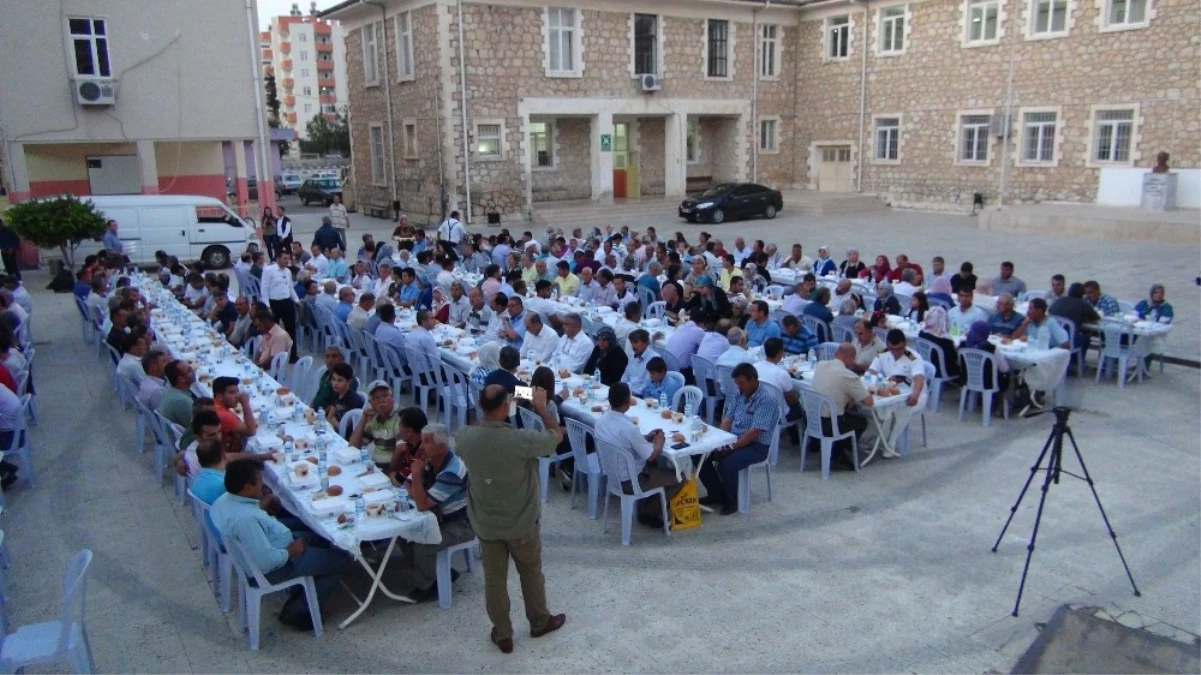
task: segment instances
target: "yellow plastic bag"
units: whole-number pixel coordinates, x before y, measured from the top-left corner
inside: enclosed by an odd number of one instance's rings
[[[697,479],[693,477],[684,483],[675,496],[671,498],[669,503],[670,519],[670,530],[675,531],[693,528],[701,525],[701,512],[698,499],[698,490]]]

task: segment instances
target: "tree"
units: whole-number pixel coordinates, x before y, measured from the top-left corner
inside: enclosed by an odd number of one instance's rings
[[[327,120],[323,114],[317,115],[310,119],[306,127],[306,134],[307,138],[300,141],[301,152],[316,154],[323,156],[333,153],[338,153],[345,157],[350,155],[350,141],[347,110],[344,106],[335,116],[334,122]]]
[[[265,77],[266,104],[269,112],[268,119],[268,126],[273,129],[281,127],[280,110],[281,105],[279,100],[276,80],[273,74]],[[290,142],[286,141],[280,141],[280,153],[287,154],[290,150]]]
[[[10,228],[23,238],[44,249],[58,247],[67,266],[74,269],[74,252],[82,241],[99,239],[105,232],[107,221],[91,202],[82,202],[71,196],[65,196],[55,199],[25,201],[13,206],[6,212]]]

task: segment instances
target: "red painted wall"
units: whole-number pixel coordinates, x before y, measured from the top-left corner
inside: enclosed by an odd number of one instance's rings
[[[168,177],[159,176],[159,194],[180,194],[209,196],[225,201],[226,197],[225,176],[220,174],[203,175]]]
[[[86,179],[81,180],[62,180],[30,181],[30,194],[32,198],[52,197],[67,193],[77,196],[90,195],[90,182]]]

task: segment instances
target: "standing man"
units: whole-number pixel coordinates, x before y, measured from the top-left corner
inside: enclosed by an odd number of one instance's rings
[[[0,219],[0,259],[2,259],[6,272],[17,280],[21,281],[21,275],[17,260],[17,256],[20,245],[20,237]]]
[[[293,277],[289,266],[291,261],[288,249],[281,247],[276,265],[266,267],[263,271],[261,283],[261,292],[275,316],[283,325],[285,330],[292,340],[290,351],[290,362],[295,362],[297,358],[295,345],[296,341],[296,304],[300,302],[295,290]]]
[[[109,258],[119,262],[123,262],[125,258],[123,251],[123,247],[118,232],[118,224],[116,220],[111,219],[107,221],[107,229],[102,238],[102,245]]]
[[[291,219],[286,215],[284,206],[277,206],[278,216],[276,221],[277,251],[291,252],[293,237],[293,229]]]
[[[466,237],[466,231],[459,219],[460,215],[458,211],[452,211],[447,219],[440,224],[437,231],[438,244],[453,261],[458,261],[457,253],[458,247]]]
[[[520,580],[531,637],[537,638],[561,628],[567,619],[565,614],[552,615],[547,608],[541,558],[538,458],[554,453],[564,436],[557,419],[548,412],[545,389],[533,388],[532,406],[543,422],[544,430],[516,429],[507,421],[512,398],[502,385],[488,385],[481,393],[478,403],[484,419],[456,434],[456,449],[472,477],[468,485],[467,510],[471,525],[480,541],[485,587],[486,610],[492,624],[491,639],[504,654],[512,653],[513,645],[507,579],[510,556],[514,561]]]
[[[347,211],[342,202],[340,194],[335,194],[332,199],[332,202],[329,208],[329,219],[331,224],[336,231],[341,241],[341,247],[345,252],[347,245],[347,231],[349,228],[349,219]]]

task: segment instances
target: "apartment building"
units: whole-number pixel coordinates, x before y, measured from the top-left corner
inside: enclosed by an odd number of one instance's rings
[[[272,18],[268,29],[261,33],[261,50],[264,75],[274,75],[280,104],[281,127],[292,128],[301,139],[305,137],[309,121],[320,114],[332,121],[347,99],[345,75],[344,42],[340,25],[318,18],[314,2],[308,15],[302,14],[298,3],[293,3],[290,14]]]
[[[681,195],[711,182],[749,179],[779,187],[876,194],[894,204],[969,209],[976,192],[987,201],[1094,200],[1104,172],[1148,167],[1159,150],[1171,150],[1175,167],[1198,167],[1199,15],[1183,0],[790,0],[769,2],[728,0],[578,0],[549,5],[526,0],[353,0],[324,12],[346,30],[355,191],[364,204],[398,202],[407,213],[436,215],[455,207],[481,222],[486,214],[525,217],[538,202]]]
[[[65,0],[53,11],[29,1],[0,3],[0,41],[5,67],[0,70],[0,137],[5,155],[3,181],[14,201],[65,193],[80,195],[146,193],[200,194],[226,199],[228,181],[245,204],[249,179],[268,159],[259,146],[262,130],[255,112],[256,46],[250,39],[258,31],[243,5],[167,0],[137,4],[116,0]]]

